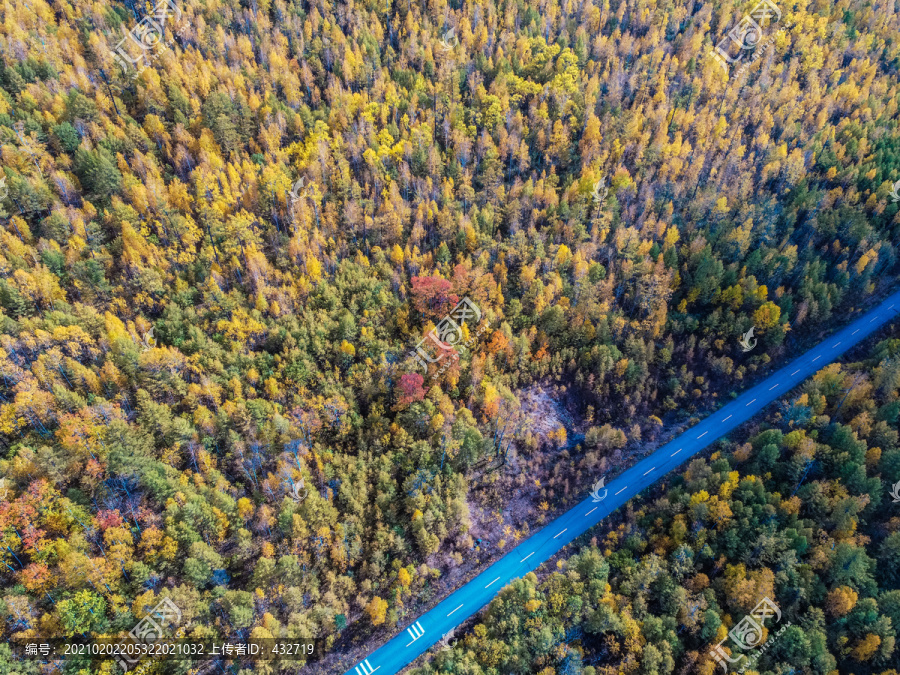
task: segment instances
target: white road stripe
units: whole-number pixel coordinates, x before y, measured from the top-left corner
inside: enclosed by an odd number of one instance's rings
[[[463,607],[463,603],[456,608],[450,612],[447,616],[449,617],[451,615],[459,609]]]
[[[532,552],[521,561],[522,562],[523,562],[529,558],[534,555],[534,552]]]
[[[588,512],[585,516],[589,516],[592,513],[597,510],[597,507],[595,507],[595,508]]]
[[[723,419],[725,420],[721,420],[724,422],[731,418],[734,415],[730,415],[727,417]]]
[[[749,405],[753,404],[758,399],[754,399],[748,403],[745,407],[749,407]]]
[[[838,342],[834,345],[831,347],[834,348],[838,347],[841,343],[840,341]]]
[[[796,375],[799,371],[800,373],[800,369],[799,369],[795,371],[790,375],[792,376]]]
[[[777,383],[774,385],[768,390],[771,391],[780,385]]]
[[[559,533],[555,536],[552,538],[554,539],[558,538],[560,536],[565,532],[566,532],[568,528],[565,528],[564,530]]]
[[[820,358],[821,358],[821,355],[818,356],[813,359],[812,358],[812,362],[814,362]]]
[[[645,476],[654,471],[656,467],[654,467],[652,468],[643,474]]]
[[[670,455],[670,457],[673,457],[682,451],[683,448],[679,448],[679,449]]]
[[[501,577],[498,577],[492,581],[486,586],[484,587],[486,588],[490,587],[493,584],[499,580],[500,580]]]
[[[615,494],[614,496],[616,496],[626,489],[628,487],[626,486],[625,486],[616,493]]]
[[[364,671],[361,671],[359,666],[356,666],[355,669],[358,675],[366,675]]]
[[[871,323],[875,321],[878,317],[876,316],[871,319],[869,323]]]
[[[709,431],[705,432],[696,438],[698,439],[698,440],[709,433],[707,432]]]
[[[365,660],[364,658],[364,663],[367,665],[370,670],[370,672],[374,672],[374,670],[371,665],[366,658]]]
[[[413,625],[409,626],[407,630],[414,639],[414,641],[424,635],[424,630],[421,626],[417,620]]]
[[[860,329],[856,329],[851,335],[855,335]]]

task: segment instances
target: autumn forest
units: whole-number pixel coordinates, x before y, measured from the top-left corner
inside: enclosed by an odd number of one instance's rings
[[[599,476],[616,474],[886,295],[900,270],[900,14],[888,2],[775,0],[780,16],[762,27],[767,41],[739,66],[716,57],[716,48],[754,3],[634,0],[160,0],[5,0],[0,13],[0,675],[119,675],[113,660],[27,661],[9,646],[19,640],[123,635],[165,597],[176,604],[192,637],[314,638],[315,657],[283,664],[154,662],[150,673],[342,673],[424,611],[587,494]],[[892,325],[649,490],[539,569],[505,587],[485,609],[411,666],[416,675],[711,675],[722,670],[708,652],[765,596],[778,603],[783,631],[748,674],[896,675],[900,666],[900,507],[888,493],[900,480],[900,333]],[[452,358],[415,350],[466,299],[478,312],[460,327]],[[745,352],[738,343],[752,327],[757,345]]]

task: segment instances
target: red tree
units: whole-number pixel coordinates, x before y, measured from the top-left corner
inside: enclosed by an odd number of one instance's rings
[[[447,280],[437,277],[412,277],[412,292],[414,304],[418,311],[425,317],[440,319],[447,315],[450,310],[459,302],[459,297],[451,292],[452,284]]]
[[[399,384],[400,396],[398,402],[398,406],[403,407],[413,402],[423,400],[425,393],[423,386],[424,379],[419,373],[407,373],[402,376]]]

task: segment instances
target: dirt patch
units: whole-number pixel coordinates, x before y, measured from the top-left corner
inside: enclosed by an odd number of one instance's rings
[[[571,416],[542,386],[533,386],[522,392],[520,400],[522,414],[525,421],[525,428],[529,430],[534,434],[541,436],[541,440],[545,442],[549,439],[551,433],[563,427],[571,434],[574,429],[574,422]]]

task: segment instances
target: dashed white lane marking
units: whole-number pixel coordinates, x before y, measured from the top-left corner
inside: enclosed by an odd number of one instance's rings
[[[555,539],[562,535],[563,533],[567,531],[568,528],[565,528],[565,529],[553,537],[553,539]]]
[[[522,562],[523,562],[534,555],[534,552],[532,552],[521,561]]]
[[[682,451],[683,448],[679,448],[679,449],[670,455],[670,457],[673,457]]]
[[[626,486],[616,492],[614,496],[616,496],[626,489],[628,487]]]
[[[501,578],[502,577],[497,577],[497,578],[490,582],[485,588],[487,588],[489,587]]]
[[[814,362],[820,358],[821,358],[821,355],[818,356],[813,359],[812,358],[812,362]]]
[[[860,329],[857,329],[851,333],[851,335],[855,335]]]
[[[768,390],[771,391],[780,385],[777,383]]]
[[[731,418],[734,415],[729,415],[729,416],[723,419],[722,421],[724,422]]]
[[[748,403],[745,407],[749,407],[749,405],[753,404],[758,399],[754,399]]]
[[[871,319],[869,323],[871,323],[875,321],[878,317],[876,316]]]
[[[841,343],[840,341],[838,342],[834,345],[833,344],[832,349],[838,347]]]
[[[592,513],[597,510],[598,507],[596,507],[590,511],[586,514],[585,513],[585,517],[590,515]]]
[[[654,471],[656,467],[653,467],[643,474],[645,476]]]
[[[709,431],[705,432],[696,438],[698,439],[698,440],[709,433],[707,432]]]
[[[459,609],[463,607],[463,604],[461,604],[449,613],[448,614],[447,616],[449,617],[451,615]]]

